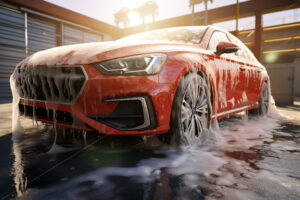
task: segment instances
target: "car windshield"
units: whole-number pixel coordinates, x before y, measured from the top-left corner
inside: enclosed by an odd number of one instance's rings
[[[164,41],[178,43],[182,43],[199,44],[202,38],[207,27],[203,26],[200,26],[196,27],[187,27],[173,28],[163,29],[145,32],[132,35],[123,38],[118,41]]]

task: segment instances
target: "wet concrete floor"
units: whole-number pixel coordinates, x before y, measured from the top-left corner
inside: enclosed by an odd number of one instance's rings
[[[86,142],[82,138],[82,134],[77,132],[69,133],[59,129],[59,136],[55,145],[53,147],[54,131],[51,127],[47,129],[40,125],[38,129],[26,128],[24,135],[12,141],[11,133],[0,135],[0,199],[11,199],[15,198],[28,199],[141,199],[149,200],[156,199],[293,199],[300,199],[300,126],[294,120],[286,119],[274,115],[265,117],[253,118],[244,121],[240,116],[235,116],[219,121],[219,128],[211,132],[211,137],[203,142],[187,146],[175,147],[161,143],[154,137],[143,140],[139,137],[109,137],[92,133],[88,134]]]

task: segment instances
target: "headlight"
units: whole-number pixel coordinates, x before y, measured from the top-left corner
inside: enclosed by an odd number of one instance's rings
[[[165,63],[167,59],[167,55],[163,54],[146,54],[148,55],[143,55],[126,57],[102,62],[94,64],[94,67],[100,71],[102,73],[106,75],[149,75],[158,73],[161,70]]]

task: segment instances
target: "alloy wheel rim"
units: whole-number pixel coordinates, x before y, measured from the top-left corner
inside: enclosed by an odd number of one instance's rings
[[[202,79],[198,78],[194,78],[188,85],[184,94],[184,95],[181,107],[181,116],[182,130],[184,138],[185,138],[189,144],[202,136],[204,130],[207,129],[208,119],[208,109],[209,111],[208,102],[208,97],[207,99],[205,84],[202,83]]]
[[[262,94],[262,99],[261,104],[262,104],[261,108],[262,110],[262,114],[267,114],[268,109],[269,105],[269,95],[268,88],[266,87],[264,87]]]

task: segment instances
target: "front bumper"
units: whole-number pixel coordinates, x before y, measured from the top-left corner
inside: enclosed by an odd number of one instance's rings
[[[172,104],[170,104],[175,93],[169,83],[159,83],[159,75],[143,76],[109,76],[100,74],[92,65],[84,65],[83,68],[87,78],[83,88],[76,102],[68,103],[35,100],[21,99],[19,107],[20,113],[26,116],[34,118],[36,120],[76,129],[87,130],[96,130],[101,133],[111,135],[143,135],[164,133],[169,130],[170,117]]]
[[[88,117],[95,120],[114,128],[120,130],[147,130],[156,128],[157,125],[156,116],[151,100],[148,96],[138,96],[136,97],[131,97],[103,100],[106,102],[118,102],[118,106],[116,108],[112,113],[106,114],[100,114],[88,115]]]

